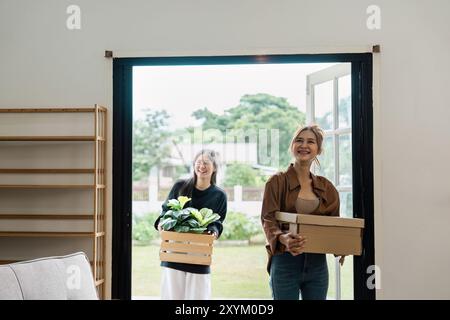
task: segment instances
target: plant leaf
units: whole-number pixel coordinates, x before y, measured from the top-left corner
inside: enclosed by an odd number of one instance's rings
[[[191,227],[190,232],[197,233],[202,233],[207,229],[202,227],[200,228],[192,228]]]
[[[165,219],[161,224],[162,229],[166,231],[168,231],[172,229],[177,223],[177,220],[172,218],[167,218],[169,219]]]
[[[174,228],[175,231],[178,232],[183,232],[185,233],[190,231],[190,227],[189,226],[181,225],[176,225]]]
[[[202,227],[206,227],[207,226],[211,223],[220,219],[220,215],[219,215],[216,213],[213,214],[204,220],[201,224]]]
[[[203,219],[209,215],[210,215],[214,212],[210,209],[206,208],[202,208],[200,211],[200,212],[202,215]]]
[[[202,215],[197,209],[193,208],[189,208],[190,210],[190,214],[201,224],[203,220],[203,216]]]
[[[187,219],[187,224],[192,228],[198,228],[200,227],[200,223],[195,219],[189,219],[188,221]]]
[[[172,210],[167,210],[169,211],[166,211],[162,218],[163,219],[170,218],[174,218],[173,212],[174,213]]]
[[[191,198],[184,196],[180,196],[179,195],[178,200],[180,207],[180,209],[183,209],[184,205],[191,200]]]
[[[182,213],[182,211],[173,211],[172,216],[174,219],[178,219],[179,217]]]
[[[170,199],[168,202],[167,206],[173,210],[180,210],[181,208],[179,201],[175,199]]]
[[[185,210],[180,211],[178,216],[177,219],[180,222],[182,222],[190,218],[191,217],[190,212],[184,209]]]

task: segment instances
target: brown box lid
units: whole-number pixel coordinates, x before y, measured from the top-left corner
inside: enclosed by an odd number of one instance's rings
[[[349,227],[358,228],[364,228],[364,219],[354,218],[346,218],[330,216],[315,215],[309,214],[301,214],[282,212],[276,212],[276,219],[279,221],[291,223],[306,224],[312,225],[331,226]]]

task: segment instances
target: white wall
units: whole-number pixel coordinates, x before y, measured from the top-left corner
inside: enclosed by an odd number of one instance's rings
[[[450,41],[450,2],[446,0],[425,1],[421,0],[344,0],[269,0],[195,0],[144,0],[124,1],[50,0],[33,1],[0,0],[0,107],[77,106],[97,103],[112,107],[112,74],[111,61],[103,57],[104,51],[158,54],[163,52],[173,55],[220,53],[304,52],[314,47],[350,47],[380,43],[382,50],[379,59],[379,86],[375,113],[376,199],[376,262],[381,267],[382,287],[376,295],[383,299],[450,298],[450,143],[450,91],[448,85]],[[70,31],[65,28],[66,6],[77,3],[82,9],[82,30]],[[377,4],[381,6],[382,28],[378,32],[366,29],[366,9],[369,4]]]

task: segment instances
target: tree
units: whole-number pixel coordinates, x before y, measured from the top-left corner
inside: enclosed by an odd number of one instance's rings
[[[170,150],[167,144],[167,140],[169,136],[169,132],[167,128],[169,116],[166,111],[154,111],[146,110],[145,118],[136,120],[133,127],[133,181],[138,181],[148,176],[152,167],[160,165],[163,159],[170,155]]]
[[[226,174],[224,182],[224,187],[232,187],[238,185],[245,187],[249,186],[250,187],[256,187],[264,185],[264,181],[257,171],[247,164],[239,163],[234,163],[227,166]]]
[[[289,151],[289,147],[292,136],[298,127],[305,124],[305,114],[298,109],[298,107],[291,105],[286,98],[273,96],[268,94],[260,93],[252,95],[245,95],[241,98],[238,106],[229,109],[222,115],[215,114],[205,108],[194,111],[193,116],[199,120],[203,120],[203,130],[214,129],[218,129],[225,135],[227,130],[242,129],[245,131],[254,129],[257,134],[259,129],[279,129],[279,139],[277,149],[279,160],[279,168],[285,168],[291,160],[291,155]],[[271,150],[272,144],[277,142],[268,140],[267,150]],[[261,146],[258,138],[258,151]],[[265,166],[267,164],[259,162]]]

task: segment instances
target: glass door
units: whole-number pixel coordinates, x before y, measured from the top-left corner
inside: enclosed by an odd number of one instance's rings
[[[352,161],[351,94],[351,63],[342,63],[308,75],[307,80],[307,123],[317,123],[325,132],[323,147],[324,152],[319,157],[320,167],[313,167],[314,172],[327,178],[336,186],[340,196],[340,217],[353,217],[352,172]],[[328,294],[330,299],[353,299],[353,257],[348,255],[342,268],[337,259],[332,255],[327,255],[330,278]]]

